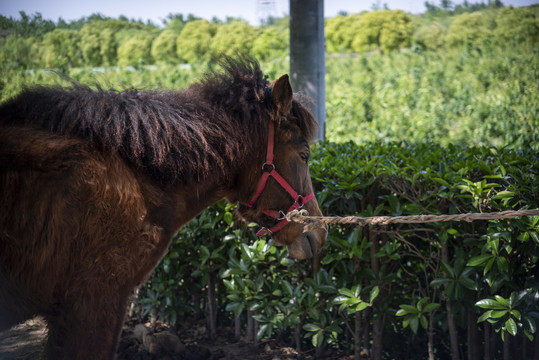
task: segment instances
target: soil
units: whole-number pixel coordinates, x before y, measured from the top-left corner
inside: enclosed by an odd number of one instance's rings
[[[39,359],[43,349],[47,333],[45,321],[40,318],[35,318],[18,325],[6,331],[0,333],[0,359],[6,359],[28,360]]]
[[[118,360],[230,360],[234,359],[249,360],[278,360],[301,359],[307,360],[314,359],[314,352],[303,353],[299,354],[292,348],[279,343],[274,340],[253,344],[248,342],[244,339],[236,340],[232,328],[220,328],[216,339],[209,340],[206,335],[206,329],[203,322],[198,323],[192,322],[182,328],[174,329],[167,325],[159,323],[153,327],[148,324],[136,324],[127,322],[124,327],[120,343],[118,347]],[[7,331],[0,333],[0,360],[36,360],[41,358],[47,332],[45,321],[38,317],[16,326]],[[329,353],[323,359],[353,359],[353,356],[345,356],[341,354]]]

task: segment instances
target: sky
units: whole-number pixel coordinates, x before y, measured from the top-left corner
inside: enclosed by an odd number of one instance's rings
[[[28,14],[34,14],[38,12],[46,19],[57,21],[60,17],[67,21],[74,20],[96,13],[115,18],[124,15],[130,19],[142,20],[146,22],[149,18],[154,24],[161,26],[163,21],[169,13],[195,14],[195,16],[210,20],[214,17],[224,20],[229,16],[242,18],[253,25],[259,25],[261,19],[271,15],[279,17],[288,13],[288,0],[0,0],[0,14],[9,17],[19,18],[19,11],[24,11]],[[324,0],[324,17],[336,16],[341,11],[355,13],[372,9],[373,4],[378,4],[381,8],[385,3],[391,9],[400,9],[414,14],[423,12],[425,0],[370,0],[365,1],[339,0]],[[539,2],[531,0],[501,0],[505,5],[522,6],[530,5]],[[453,0],[455,4],[461,3],[465,0]],[[467,0],[471,3],[481,2],[481,0]],[[430,2],[438,4],[440,0],[430,0]]]

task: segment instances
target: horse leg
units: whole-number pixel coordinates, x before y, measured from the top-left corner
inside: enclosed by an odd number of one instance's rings
[[[115,358],[116,350],[125,316],[130,292],[126,289],[106,288],[104,285],[103,290],[92,293],[87,293],[83,296],[79,297],[68,306],[59,306],[51,316],[46,317],[49,330],[45,353],[45,359],[111,359]]]

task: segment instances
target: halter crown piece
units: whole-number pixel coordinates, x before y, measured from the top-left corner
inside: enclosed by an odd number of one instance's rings
[[[297,193],[292,187],[277,171],[273,162],[274,156],[274,126],[271,120],[269,122],[269,127],[267,149],[265,162],[262,166],[263,173],[258,185],[256,194],[251,199],[248,203],[241,203],[246,206],[252,207],[259,198],[264,190],[269,176],[273,177],[292,198],[294,202],[285,214],[282,210],[262,210],[261,212],[266,215],[275,219],[280,220],[277,224],[269,228],[264,227],[259,230],[256,234],[259,238],[266,234],[271,234],[276,232],[283,228],[288,222],[286,219],[286,215],[290,212],[301,208],[315,197],[314,192],[306,196],[303,196]]]

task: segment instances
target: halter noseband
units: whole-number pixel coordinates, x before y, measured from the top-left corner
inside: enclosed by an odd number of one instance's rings
[[[265,163],[262,166],[263,173],[258,185],[256,194],[251,199],[248,203],[241,203],[246,206],[252,207],[259,198],[264,190],[269,176],[273,177],[292,198],[295,201],[285,214],[282,210],[262,210],[261,212],[266,215],[275,219],[280,220],[277,224],[269,228],[264,227],[259,230],[256,234],[259,238],[266,234],[271,234],[276,232],[283,228],[288,222],[286,219],[286,215],[293,210],[300,209],[315,197],[314,192],[306,196],[299,195],[292,187],[277,171],[273,162],[274,156],[274,126],[271,120],[269,122],[269,128],[267,150]]]

